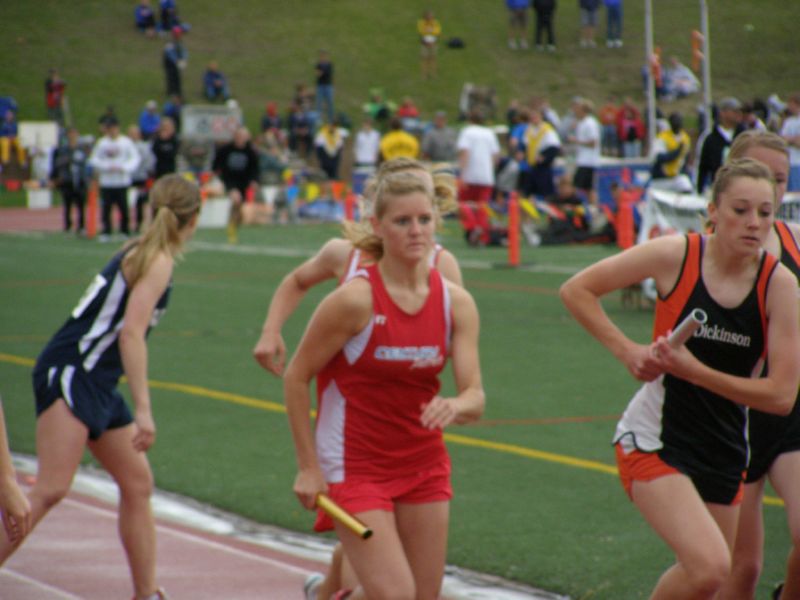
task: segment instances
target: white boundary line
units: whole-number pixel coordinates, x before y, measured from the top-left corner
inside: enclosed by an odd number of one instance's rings
[[[5,577],[9,577],[24,582],[44,591],[50,592],[65,600],[82,600],[81,597],[73,595],[60,589],[17,572],[12,569],[5,567],[0,572],[0,581]]]
[[[270,565],[299,575],[305,576],[313,572],[294,565],[224,545],[187,532],[180,531],[162,524],[157,524],[156,528],[159,532],[230,554]],[[97,507],[72,498],[66,498],[63,502],[88,512],[100,515],[106,518],[116,521],[117,515],[116,510],[104,507]]]

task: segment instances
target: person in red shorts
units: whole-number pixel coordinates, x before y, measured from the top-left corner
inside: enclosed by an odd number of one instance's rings
[[[748,407],[777,414],[787,414],[793,406],[800,381],[800,329],[798,321],[796,280],[788,268],[762,249],[775,219],[777,193],[770,169],[752,158],[733,161],[718,170],[708,211],[713,233],[665,236],[640,244],[591,266],[571,278],[561,288],[561,298],[578,322],[607,348],[643,383],[618,423],[614,439],[621,479],[628,495],[650,525],[675,553],[676,563],[663,573],[649,598],[715,599],[729,575],[748,454],[746,427]],[[605,314],[599,298],[614,290],[621,289],[652,277],[658,291],[652,344],[638,344],[626,336]],[[669,343],[669,333],[695,309],[704,309],[708,318],[685,344],[675,347]],[[766,360],[770,370],[762,372]]]
[[[366,542],[337,522],[333,525],[360,582],[349,598],[384,597],[390,593],[430,600],[438,598],[444,573],[451,490],[449,457],[443,442],[443,427],[476,421],[483,412],[484,400],[478,353],[479,320],[475,303],[464,289],[445,280],[429,262],[436,222],[434,195],[427,183],[408,173],[392,173],[377,181],[371,231],[353,239],[353,245],[377,259],[325,298],[315,312],[284,376],[285,399],[299,467],[293,488],[304,508],[315,509],[317,495],[323,492],[367,524],[376,534]],[[314,434],[309,423],[310,381],[324,368],[327,372]],[[458,395],[451,397],[439,396],[439,374],[450,356]]]

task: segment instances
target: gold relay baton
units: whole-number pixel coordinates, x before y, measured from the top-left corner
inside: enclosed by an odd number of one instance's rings
[[[354,533],[365,540],[371,537],[374,532],[367,525],[343,509],[324,493],[319,493],[316,498],[316,505],[332,518],[338,521],[344,525]]]

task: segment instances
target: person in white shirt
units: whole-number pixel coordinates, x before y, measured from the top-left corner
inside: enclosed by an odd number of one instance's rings
[[[121,134],[118,120],[112,116],[105,118],[106,134],[95,145],[90,155],[89,164],[94,170],[99,182],[102,208],[102,218],[103,230],[100,241],[108,241],[112,232],[112,207],[117,206],[120,216],[120,232],[126,236],[130,234],[127,200],[127,193],[132,181],[132,175],[139,165],[141,160],[139,152],[131,139]]]
[[[469,124],[461,130],[456,143],[461,184],[459,192],[459,200],[461,220],[468,241],[473,244],[488,244],[490,237],[490,226],[486,206],[491,198],[495,182],[495,169],[499,161],[500,149],[497,137],[493,130],[483,125],[483,114],[478,110],[472,110],[469,115]]]
[[[599,123],[593,114],[593,104],[589,99],[577,98],[573,103],[573,111],[577,120],[574,132],[567,140],[575,146],[575,161],[576,169],[574,174],[573,183],[576,189],[584,193],[591,204],[596,204],[597,199],[595,188],[595,171],[599,164],[600,156],[601,128]]]
[[[356,134],[354,142],[354,161],[356,167],[368,167],[375,168],[379,160],[380,152],[380,133],[374,128],[372,118],[365,118],[360,129]]]

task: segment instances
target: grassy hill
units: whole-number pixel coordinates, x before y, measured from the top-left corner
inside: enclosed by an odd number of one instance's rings
[[[381,86],[393,100],[412,95],[426,117],[439,108],[454,116],[463,82],[495,87],[501,113],[510,99],[546,94],[557,109],[562,111],[571,95],[582,94],[601,102],[610,94],[642,98],[640,68],[644,61],[644,1],[625,2],[624,49],[579,49],[577,1],[561,0],[556,13],[558,52],[512,51],[506,47],[507,15],[503,0],[336,0],[303,0],[299,2],[268,0],[236,0],[226,3],[209,0],[180,0],[180,13],[193,28],[184,40],[191,57],[183,79],[187,102],[201,101],[200,82],[207,61],[217,58],[251,127],[256,127],[266,101],[275,99],[284,110],[296,82],[313,83],[313,65],[319,48],[329,49],[336,68],[336,104],[355,120],[371,86]],[[36,0],[31,2],[9,1],[0,3],[0,21],[5,25],[3,59],[0,63],[0,95],[13,95],[19,103],[21,120],[45,119],[43,84],[49,66],[58,67],[68,82],[68,94],[75,124],[84,131],[93,131],[103,107],[113,103],[124,122],[135,120],[146,99],[164,100],[164,78],[160,62],[164,39],[145,39],[133,27],[134,2]],[[714,97],[732,94],[744,98],[793,92],[800,72],[792,30],[783,26],[797,15],[794,3],[783,0],[710,0],[712,74]],[[700,26],[699,0],[653,0],[655,40],[666,56],[674,54],[690,63],[690,31]],[[443,40],[458,35],[467,47],[457,50],[440,47],[438,79],[427,83],[420,76],[416,19],[429,6],[443,24]],[[605,13],[601,10],[598,37],[603,40]],[[679,105],[687,111],[697,103],[693,99]]]

